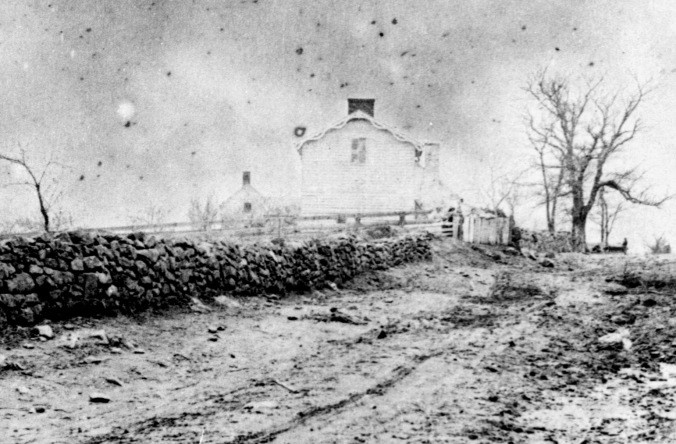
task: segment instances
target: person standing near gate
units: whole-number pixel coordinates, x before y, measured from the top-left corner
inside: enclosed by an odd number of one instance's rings
[[[455,217],[457,225],[457,239],[459,240],[463,240],[463,234],[464,216],[460,205],[457,209],[456,212],[456,217]]]
[[[444,236],[453,237],[454,232],[455,212],[455,208],[451,206],[445,214],[442,220],[442,233]]]

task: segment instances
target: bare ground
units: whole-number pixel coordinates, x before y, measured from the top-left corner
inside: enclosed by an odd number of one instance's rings
[[[556,258],[557,268],[545,269],[520,257],[493,258],[462,245],[439,241],[433,261],[362,276],[344,288],[282,298],[239,298],[240,306],[215,307],[207,313],[180,311],[132,319],[123,317],[52,324],[57,338],[47,341],[12,336],[4,338],[7,367],[0,374],[0,432],[1,442],[24,443],[283,443],[436,442],[595,443],[676,442],[675,379],[668,374],[676,360],[673,292],[674,263],[621,256],[568,256]],[[627,329],[626,342],[599,342],[599,336]],[[606,282],[611,277],[628,285],[626,290]],[[99,393],[105,402],[92,402],[91,395]],[[96,336],[97,330],[105,330],[107,341]]]

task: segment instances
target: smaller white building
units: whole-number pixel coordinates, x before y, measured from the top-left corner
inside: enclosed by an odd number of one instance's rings
[[[268,213],[269,207],[268,199],[255,189],[251,184],[251,173],[248,171],[244,171],[242,181],[242,188],[229,197],[223,204],[223,217],[224,221],[241,222],[256,222],[263,221]]]

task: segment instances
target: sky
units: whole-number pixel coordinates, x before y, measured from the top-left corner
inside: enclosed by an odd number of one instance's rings
[[[0,3],[0,123],[3,153],[16,153],[21,146],[38,170],[51,160],[50,183],[61,195],[56,207],[71,215],[76,225],[88,227],[123,225],[152,207],[165,209],[168,221],[186,221],[190,199],[222,201],[240,188],[242,171],[252,171],[252,183],[260,192],[281,202],[294,202],[299,194],[300,166],[293,129],[303,125],[311,135],[345,116],[347,97],[375,97],[377,119],[418,139],[441,142],[441,178],[469,202],[483,206],[492,175],[508,174],[529,165],[531,153],[522,117],[532,102],[523,89],[534,72],[543,68],[572,77],[604,78],[609,88],[630,88],[637,79],[658,85],[639,112],[645,128],[620,161],[639,165],[656,194],[676,192],[674,144],[676,133],[676,2],[665,0],[478,0],[470,1],[280,0],[95,0],[29,1],[7,0]],[[639,208],[624,212],[610,240],[630,239],[630,248],[663,233],[676,242],[676,204],[672,200],[660,210]],[[37,204],[31,190],[9,185],[0,190],[3,221],[37,214]],[[517,220],[528,229],[542,226],[543,211],[524,204],[517,209]],[[11,184],[26,178],[18,168],[0,164],[0,183]]]

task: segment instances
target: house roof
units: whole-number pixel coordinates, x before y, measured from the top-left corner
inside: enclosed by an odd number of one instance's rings
[[[237,213],[242,211],[242,206],[245,201],[253,204],[257,207],[266,206],[268,200],[259,191],[249,184],[246,184],[241,188],[230,196],[223,204],[223,208],[226,213]]]
[[[296,148],[298,152],[301,152],[304,145],[309,142],[319,140],[325,136],[329,132],[343,128],[348,122],[355,120],[364,120],[368,122],[377,129],[387,131],[397,140],[403,142],[413,145],[418,152],[422,152],[424,143],[413,139],[407,136],[395,129],[389,126],[376,121],[371,115],[359,110],[349,114],[339,121],[313,136],[307,138],[300,142]]]

